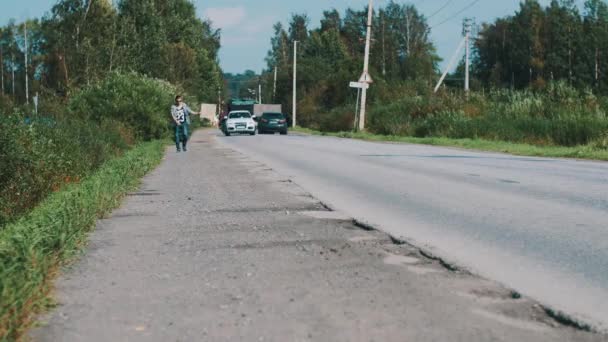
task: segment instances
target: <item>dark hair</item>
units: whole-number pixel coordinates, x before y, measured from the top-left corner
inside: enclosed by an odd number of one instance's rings
[[[184,98],[180,95],[178,95],[175,97],[175,101],[176,103],[179,99],[183,99]]]

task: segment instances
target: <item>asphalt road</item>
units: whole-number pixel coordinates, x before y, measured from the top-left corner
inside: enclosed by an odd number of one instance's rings
[[[597,342],[606,340],[606,336],[577,330],[557,323],[531,298],[515,296],[509,288],[464,272],[454,272],[436,260],[426,257],[416,247],[397,244],[384,232],[362,230],[344,213],[330,211],[308,192],[268,165],[221,145],[209,131],[196,133],[188,153],[176,153],[170,148],[161,166],[145,178],[140,189],[129,195],[123,206],[98,224],[80,260],[63,271],[55,291],[58,306],[39,321],[39,327],[28,335],[34,341],[163,341],[438,341],[532,341],[536,342],[579,341]],[[300,137],[284,139],[235,137],[228,143],[242,146],[255,142],[307,144],[316,140]]]
[[[327,137],[292,135],[285,137],[269,135],[225,137],[217,135],[217,140],[223,145],[240,151],[284,174],[330,206],[384,231],[413,243],[485,277],[496,280],[563,312],[603,330],[608,328],[608,163],[559,159],[531,158],[492,153],[469,152],[458,149],[402,144],[375,143]]]

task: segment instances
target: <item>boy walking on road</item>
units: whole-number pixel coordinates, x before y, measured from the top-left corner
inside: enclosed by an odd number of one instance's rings
[[[183,97],[179,95],[175,97],[175,104],[171,108],[171,115],[174,122],[175,134],[175,140],[177,152],[181,152],[183,146],[183,151],[186,152],[187,150],[187,144],[189,136],[190,115],[200,115],[200,112],[193,112],[183,101]]]

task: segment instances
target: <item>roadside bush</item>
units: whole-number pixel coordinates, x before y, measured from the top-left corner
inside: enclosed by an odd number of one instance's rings
[[[388,101],[372,105],[369,111],[367,126],[369,131],[376,134],[422,137],[479,138],[546,145],[572,146],[589,144],[601,140],[608,130],[608,98],[597,97],[589,90],[579,91],[562,82],[548,84],[545,90],[540,91],[524,90],[520,91],[506,90],[493,90],[486,94],[471,93],[468,100],[461,93],[442,91],[437,94],[423,94],[418,88],[402,92],[409,94],[395,101]],[[329,131],[333,126],[329,124],[322,126],[322,130]]]
[[[0,230],[0,341],[13,341],[18,340],[34,314],[44,308],[45,301],[50,289],[52,278],[58,266],[80,249],[88,231],[94,226],[97,219],[119,205],[120,201],[124,194],[137,186],[140,178],[155,167],[162,158],[164,147],[163,141],[154,141],[137,146],[120,157],[107,162],[79,184],[73,184],[51,195],[30,213]]]
[[[48,117],[27,120],[22,114],[12,114],[0,117],[0,227],[32,208],[50,193],[58,190],[62,185],[77,182],[106,161],[122,153],[133,141],[130,133],[121,123],[110,121],[99,123],[81,120],[56,119]]]
[[[4,114],[5,115],[10,113],[13,109],[13,104],[11,99],[7,96],[3,94],[0,94],[0,115]]]
[[[112,73],[103,81],[85,89],[72,98],[69,104],[70,111],[80,117],[94,120],[99,123],[109,120],[121,122],[134,131],[137,138],[144,140],[158,139],[167,136],[168,132],[167,126],[169,122],[169,106],[173,103],[177,88],[167,82],[150,78],[133,73]]]

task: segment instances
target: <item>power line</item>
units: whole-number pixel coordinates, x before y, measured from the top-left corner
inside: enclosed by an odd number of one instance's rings
[[[457,19],[456,17],[469,9],[481,0],[474,0],[461,10],[450,16],[445,20],[437,24],[430,27],[432,29],[444,24],[452,20]]]
[[[439,13],[443,10],[453,2],[453,0],[448,0],[445,4],[432,14],[427,18],[427,20],[430,19]]]

